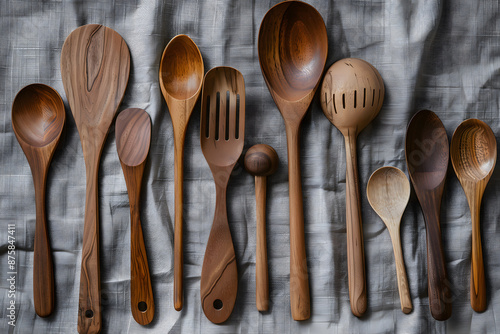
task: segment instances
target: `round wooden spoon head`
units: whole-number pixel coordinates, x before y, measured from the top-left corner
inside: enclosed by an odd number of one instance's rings
[[[470,182],[475,183],[482,181],[487,183],[491,176],[495,166],[497,158],[497,145],[495,136],[490,127],[482,121],[477,119],[469,119],[464,121],[458,126],[453,135],[451,142],[451,161],[456,174],[462,184]]]
[[[410,195],[410,184],[405,174],[397,168],[393,167],[381,167],[372,174],[367,185],[367,197],[370,204],[374,210],[382,219],[386,225],[392,222],[399,228],[400,221],[408,202]]]
[[[14,100],[12,108],[12,123],[15,134],[24,150],[24,146],[39,147],[44,147],[59,140],[64,124],[66,115],[63,102],[59,94],[55,90],[48,86],[43,84],[32,84],[25,87],[19,91]]]
[[[326,117],[346,136],[348,133],[357,134],[367,126],[378,114],[382,106],[385,94],[385,90],[382,78],[377,70],[370,64],[364,60],[353,58],[347,58],[335,62],[327,71],[321,87],[321,91],[320,96],[322,109]]]
[[[257,144],[248,149],[245,155],[244,162],[245,169],[252,175],[257,176],[266,176],[270,175],[274,173],[278,167],[279,161],[278,156],[276,152],[271,146],[264,144]]]
[[[136,108],[129,108],[121,112],[117,117],[115,127],[117,151],[121,162],[126,165],[132,167],[137,166],[143,163],[148,155],[151,138],[151,122],[148,113],[142,109]]]

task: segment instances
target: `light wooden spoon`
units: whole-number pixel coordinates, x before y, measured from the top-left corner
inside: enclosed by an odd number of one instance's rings
[[[164,50],[161,60],[159,74],[160,87],[167,104],[172,121],[174,136],[174,149],[175,207],[174,242],[174,308],[179,312],[183,306],[183,245],[182,241],[183,237],[183,163],[185,134],[191,114],[201,91],[203,81],[204,67],[201,54],[195,43],[187,35],[176,35],[168,44]]]
[[[456,174],[463,188],[466,195],[471,213],[472,227],[472,247],[470,293],[470,300],[472,308],[477,312],[481,312],[485,311],[487,305],[486,300],[486,289],[480,230],[480,208],[483,195],[487,184],[493,172],[497,158],[497,145],[495,136],[490,127],[485,123],[477,119],[469,119],[462,122],[455,131],[452,138],[450,151],[452,164]]]
[[[406,273],[400,239],[400,227],[401,219],[407,205],[410,195],[410,184],[405,174],[397,168],[393,167],[381,167],[372,174],[367,185],[367,198],[374,211],[378,214],[385,224],[390,235],[394,251],[401,308],[404,313],[410,313],[412,309],[412,304],[409,291],[409,286]]]

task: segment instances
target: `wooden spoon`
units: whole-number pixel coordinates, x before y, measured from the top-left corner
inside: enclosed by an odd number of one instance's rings
[[[195,43],[187,35],[176,35],[168,44],[164,50],[160,64],[159,77],[160,87],[168,107],[172,121],[174,133],[174,149],[175,207],[174,250],[174,307],[178,312],[183,308],[183,286],[182,282],[183,272],[183,185],[183,159],[185,135],[189,120],[202,88],[204,69],[201,53]]]
[[[33,84],[25,87],[19,91],[14,100],[12,107],[12,126],[17,139],[26,156],[31,169],[35,191],[36,215],[36,223],[34,247],[33,272],[33,288],[35,312],[41,317],[49,316],[54,308],[54,283],[53,264],[47,226],[45,205],[46,183],[49,166],[62,132],[66,116],[63,102],[57,91],[46,85],[40,84]]]
[[[402,311],[407,314],[411,312],[412,308],[412,304],[409,291],[409,286],[407,278],[403,256],[400,239],[400,226],[401,220],[410,196],[410,184],[405,174],[397,168],[393,167],[381,167],[372,174],[367,185],[367,198],[374,211],[378,214],[385,224],[389,232],[393,247],[395,257],[398,285],[401,307]]]
[[[470,299],[472,308],[477,312],[483,312],[486,308],[486,289],[482,251],[480,229],[480,207],[485,188],[493,172],[497,158],[497,145],[495,136],[490,127],[485,123],[477,119],[469,119],[464,121],[458,126],[453,135],[451,142],[451,159],[453,167],[466,195],[471,213],[472,227],[472,247],[471,270]]]
[[[302,190],[301,184],[299,150],[299,136],[300,124],[306,113],[317,88],[326,62],[328,43],[325,24],[321,16],[315,8],[308,4],[298,1],[284,1],[271,8],[264,17],[260,27],[258,41],[258,51],[260,64],[264,79],[285,123],[287,142],[289,181],[290,239],[290,287],[291,309],[294,320],[307,320],[310,316],[310,297],[305,244]]]
[[[101,153],[110,127],[120,103],[124,95],[128,81],[130,69],[130,55],[128,47],[122,37],[113,30],[102,25],[90,24],[75,29],[66,39],[61,51],[61,73],[66,95],[78,129],[82,145],[86,169],[86,186],[85,219],[83,235],[82,260],[78,316],[78,333],[98,333],[101,328],[100,281],[99,254],[98,173]]]
[[[353,314],[358,317],[362,316],[366,311],[367,303],[363,235],[356,147],[357,136],[378,114],[382,106],[385,92],[383,81],[378,71],[369,63],[360,59],[348,58],[337,61],[328,69],[322,84],[320,97],[322,110],[331,123],[337,127],[344,137],[346,149],[346,223],[349,293],[351,308]]]
[[[268,267],[267,256],[266,233],[266,183],[267,177],[275,172],[278,167],[279,162],[277,153],[271,146],[263,144],[258,144],[253,146],[246,152],[244,162],[245,169],[251,174],[255,176],[256,207],[257,213],[256,221],[257,229],[256,264],[256,306],[259,311],[267,311],[269,308],[269,290]]]
[[[155,309],[149,269],[140,218],[140,198],[143,175],[151,139],[151,123],[149,115],[142,109],[130,108],[121,112],[117,117],[115,127],[117,151],[125,178],[129,197],[131,221],[131,308],[134,319],[141,325],[146,325],[150,323],[154,316]]]
[[[445,128],[436,114],[428,110],[422,110],[415,114],[408,125],[405,143],[405,154],[410,178],[421,206],[426,226],[428,281],[429,304],[432,316],[437,320],[447,320],[451,315],[452,309],[450,292],[441,240],[440,219],[440,209],[449,159],[449,149],[448,140]]]

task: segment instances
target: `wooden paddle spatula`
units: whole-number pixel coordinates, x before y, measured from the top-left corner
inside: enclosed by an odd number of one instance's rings
[[[81,140],[86,168],[86,196],[82,254],[78,318],[78,333],[99,333],[101,326],[99,248],[98,177],[99,161],[109,128],[113,120],[118,107],[124,95],[128,81],[130,69],[130,55],[128,47],[122,37],[113,30],[104,26],[92,24],[83,26],[76,29],[68,36],[62,48],[61,59],[61,74],[66,94]]]
[[[202,97],[202,106],[200,136],[201,148],[213,175],[216,188],[216,203],[214,219],[207,245],[201,275],[201,297],[202,307],[207,318],[214,323],[221,323],[227,320],[233,309],[236,298],[238,282],[235,253],[228,222],[226,204],[226,191],[230,175],[242,151],[244,144],[245,106],[245,89],[243,75],[238,71],[229,67],[215,67],[205,75]]]

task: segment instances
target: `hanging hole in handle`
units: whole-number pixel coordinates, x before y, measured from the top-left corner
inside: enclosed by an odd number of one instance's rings
[[[140,312],[146,312],[147,308],[147,303],[143,301],[142,301],[138,303],[138,308]]]
[[[90,310],[86,310],[85,313],[85,317],[91,319],[89,318],[93,318],[93,311],[89,309]]]
[[[215,299],[217,300],[214,300],[213,305],[216,310],[221,310],[223,306],[223,302],[219,299]]]

